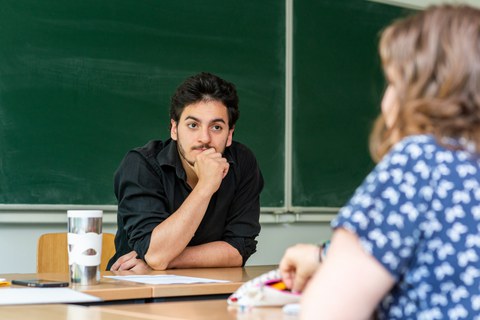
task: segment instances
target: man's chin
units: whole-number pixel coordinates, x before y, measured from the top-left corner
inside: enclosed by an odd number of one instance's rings
[[[195,163],[195,160],[193,160],[193,161],[187,158],[184,158],[184,161],[189,165],[192,167],[194,167]]]

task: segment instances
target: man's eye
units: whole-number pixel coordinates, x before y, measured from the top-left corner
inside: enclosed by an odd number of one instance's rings
[[[212,128],[214,131],[218,131],[222,130],[222,127],[219,125],[216,125],[212,126]]]
[[[187,127],[192,129],[197,128],[197,124],[195,123],[191,123],[187,125]]]

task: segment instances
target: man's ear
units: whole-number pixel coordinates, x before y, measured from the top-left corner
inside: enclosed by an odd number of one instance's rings
[[[171,125],[170,132],[172,140],[177,141],[177,124],[172,118],[171,121]]]
[[[233,139],[233,135],[235,128],[235,126],[233,126],[230,130],[229,128],[229,132],[227,140],[226,147],[229,147],[232,143]]]

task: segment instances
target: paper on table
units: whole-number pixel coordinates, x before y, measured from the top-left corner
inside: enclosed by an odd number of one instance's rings
[[[109,278],[120,280],[136,282],[147,284],[182,284],[205,283],[221,283],[230,282],[230,281],[201,278],[183,276],[171,275],[131,275],[127,276],[103,276]]]
[[[92,302],[101,301],[101,299],[97,297],[85,294],[75,290],[67,288],[6,288],[0,290],[0,305],[30,304],[57,303],[69,303]]]

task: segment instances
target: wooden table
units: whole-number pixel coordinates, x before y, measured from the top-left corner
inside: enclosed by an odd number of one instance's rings
[[[225,300],[208,300],[206,301],[176,302],[119,305],[84,307],[84,306],[61,304],[18,306],[4,306],[0,307],[0,319],[19,320],[33,319],[38,320],[143,320],[147,319],[154,320],[258,320],[298,320],[298,317],[284,314],[281,308],[255,308],[248,310],[241,311],[234,308],[229,308]]]
[[[198,297],[214,295],[224,295],[232,293],[245,282],[278,267],[274,265],[266,266],[249,266],[242,268],[207,268],[185,269],[175,269],[163,271],[153,271],[148,274],[159,275],[164,274],[197,277],[231,281],[224,283],[183,284],[161,285],[144,284],[128,281],[124,281],[103,277],[110,275],[131,275],[132,272],[115,272],[106,271],[101,273],[102,277],[99,284],[86,286],[78,285],[70,285],[70,288],[98,297],[106,301],[129,300],[146,300],[142,302],[151,302],[147,299],[153,299],[164,298],[197,296]],[[32,279],[37,278],[61,281],[68,281],[68,274],[56,274],[45,273],[41,274],[8,274],[0,275],[0,277],[8,280],[17,279]]]
[[[260,275],[278,267],[274,265],[268,265],[266,266],[250,266],[242,268],[213,268],[181,269],[169,270],[162,272],[155,271],[154,274],[170,274],[182,276],[205,278],[231,281],[226,283],[212,283],[194,284],[186,285],[182,284],[162,285],[153,285],[153,290],[152,294],[153,298],[165,298],[176,297],[199,296],[227,295],[232,293],[236,290],[244,283]],[[158,299],[154,301],[162,301]]]
[[[96,285],[70,285],[70,288],[98,297],[105,301],[120,300],[147,299],[152,298],[152,287],[148,285],[137,283],[124,281],[120,281],[103,277],[103,275],[112,275],[112,272],[102,272],[102,277],[100,283]],[[35,279],[35,278],[69,282],[69,274],[53,273],[41,273],[39,274],[8,274],[0,275],[0,277],[5,278],[8,280],[17,279]],[[20,286],[12,285],[12,287],[22,287]]]
[[[228,307],[226,299],[205,300],[152,303],[128,304],[118,304],[132,299],[145,299],[145,302],[151,302],[158,298],[176,297],[191,300],[193,296],[197,298],[204,298],[209,295],[230,294],[245,282],[278,267],[273,265],[271,266],[251,266],[243,268],[224,268],[182,269],[152,272],[149,274],[171,274],[185,276],[200,277],[232,281],[227,283],[176,285],[149,285],[126,281],[123,281],[102,277],[100,284],[92,286],[71,286],[73,289],[100,297],[106,301],[115,301],[115,304],[100,305],[96,304],[90,307],[62,304],[1,306],[0,311],[0,319],[22,320],[27,319],[50,320],[139,320],[143,319],[166,320],[192,319],[197,320],[227,320],[231,319],[242,320],[263,320],[267,319],[298,320],[298,317],[284,314],[281,308],[255,308],[244,310]],[[64,281],[68,281],[68,274],[8,274],[0,276],[9,279],[20,279],[41,278]],[[102,276],[109,275],[115,275],[111,272],[102,272]],[[132,274],[127,272],[114,273],[120,275]]]
[[[144,320],[145,316],[139,317],[128,315],[116,314],[98,309],[74,305],[58,304],[49,304],[51,305],[5,306],[0,307],[0,319],[17,320],[25,320],[29,319],[42,320]]]
[[[118,305],[90,307],[91,309],[114,314],[120,316],[143,317],[154,320],[178,320],[182,319],[191,320],[292,320],[299,320],[299,316],[284,314],[281,307],[261,307],[242,310],[228,306],[226,300],[220,300],[193,301],[175,302],[171,302],[128,305]]]

